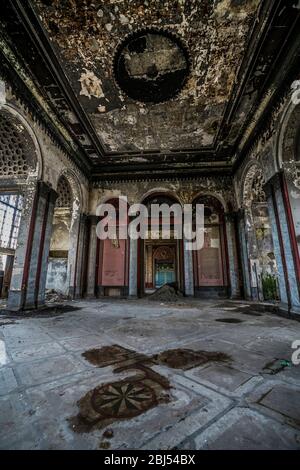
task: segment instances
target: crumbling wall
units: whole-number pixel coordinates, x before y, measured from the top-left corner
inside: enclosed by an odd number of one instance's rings
[[[69,287],[68,283],[67,268],[67,259],[63,258],[50,258],[48,263],[47,280],[46,285],[46,289],[51,290],[67,295]]]
[[[50,251],[68,251],[70,246],[70,234],[71,216],[70,209],[60,209],[56,208],[54,213],[52,234],[51,238]]]
[[[104,203],[109,199],[121,196],[127,196],[129,204],[138,203],[142,202],[145,197],[152,194],[163,193],[169,194],[175,196],[180,203],[192,203],[195,198],[201,194],[215,196],[221,201],[226,211],[233,210],[236,206],[235,196],[233,188],[233,181],[231,177],[202,177],[189,180],[183,180],[149,181],[133,181],[103,182],[95,183],[90,192],[89,211],[92,214],[96,214],[96,209],[98,205]]]

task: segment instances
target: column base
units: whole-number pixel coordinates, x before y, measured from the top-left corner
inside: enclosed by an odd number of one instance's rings
[[[14,311],[19,311],[23,309],[24,295],[25,295],[24,291],[16,291],[10,290],[9,293],[7,304],[7,310]]]
[[[300,318],[300,306],[292,306],[290,310],[290,314],[292,315],[299,316],[299,320]]]
[[[300,321],[300,308],[299,306],[295,306],[289,307],[287,303],[283,303],[281,301],[278,305],[278,309],[276,313],[280,316],[284,316],[283,317],[295,320]]]
[[[79,299],[83,299],[84,298],[82,294],[80,293],[75,293],[74,297],[72,298],[76,300],[77,299],[78,300]]]
[[[68,297],[71,299],[75,298],[75,287],[71,286],[69,286],[68,293]]]
[[[95,293],[87,293],[85,296],[86,299],[96,299],[97,297]]]

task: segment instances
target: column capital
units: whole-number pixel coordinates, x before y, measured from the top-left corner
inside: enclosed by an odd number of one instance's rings
[[[50,191],[53,191],[53,189],[50,185],[45,182],[40,180],[40,181],[37,182],[37,187],[39,196],[45,198],[47,198]]]
[[[37,182],[37,189],[39,197],[45,198],[43,199],[49,198],[50,203],[56,204],[55,203],[55,202],[58,196],[58,193],[53,189],[51,185],[41,180]]]

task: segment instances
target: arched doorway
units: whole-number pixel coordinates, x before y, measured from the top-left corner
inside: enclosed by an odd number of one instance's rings
[[[47,290],[53,290],[64,295],[68,295],[69,291],[69,275],[68,262],[70,246],[70,234],[72,218],[73,198],[71,187],[66,177],[62,175],[59,179],[57,187],[57,192],[58,196],[55,205],[52,228],[52,232],[50,246],[46,287]]]
[[[181,223],[181,215],[178,221],[177,216],[171,209],[174,204],[179,204],[175,197],[164,193],[148,196],[142,203],[147,207],[148,213],[148,232],[144,240],[139,240],[139,257],[138,264],[139,268],[138,277],[138,289],[139,295],[151,294],[156,290],[166,284],[172,284],[179,290],[184,290],[183,273],[183,247],[181,239],[177,239],[175,235],[177,223]],[[170,238],[164,238],[164,232],[163,234],[164,222],[168,224],[168,220],[163,220],[161,214],[157,217],[150,220],[151,212],[151,205],[160,205],[165,204],[170,210]]]
[[[208,196],[203,195],[194,200],[193,206],[200,204],[204,204],[204,244],[202,248],[193,252],[194,280],[194,288],[195,296],[200,297],[228,297],[228,269],[226,245],[226,234],[224,216],[224,208],[218,199],[212,196]]]

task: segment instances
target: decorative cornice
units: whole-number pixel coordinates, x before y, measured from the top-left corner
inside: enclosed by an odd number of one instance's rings
[[[221,187],[231,188],[229,187],[233,185],[233,178],[230,174],[222,176],[218,175],[211,174],[208,176],[202,175],[204,174],[199,174],[199,176],[187,176],[183,175],[179,177],[175,175],[170,175],[158,177],[149,177],[149,175],[146,175],[138,177],[128,176],[129,177],[124,176],[123,178],[119,176],[115,179],[108,176],[103,180],[92,181],[91,186],[93,188],[101,188],[108,184],[119,184],[117,183],[125,184],[129,182],[134,183],[147,182],[152,183],[165,181],[166,182],[176,182],[180,183],[189,181],[190,182],[201,183],[201,179],[204,183],[209,179],[213,181]]]

